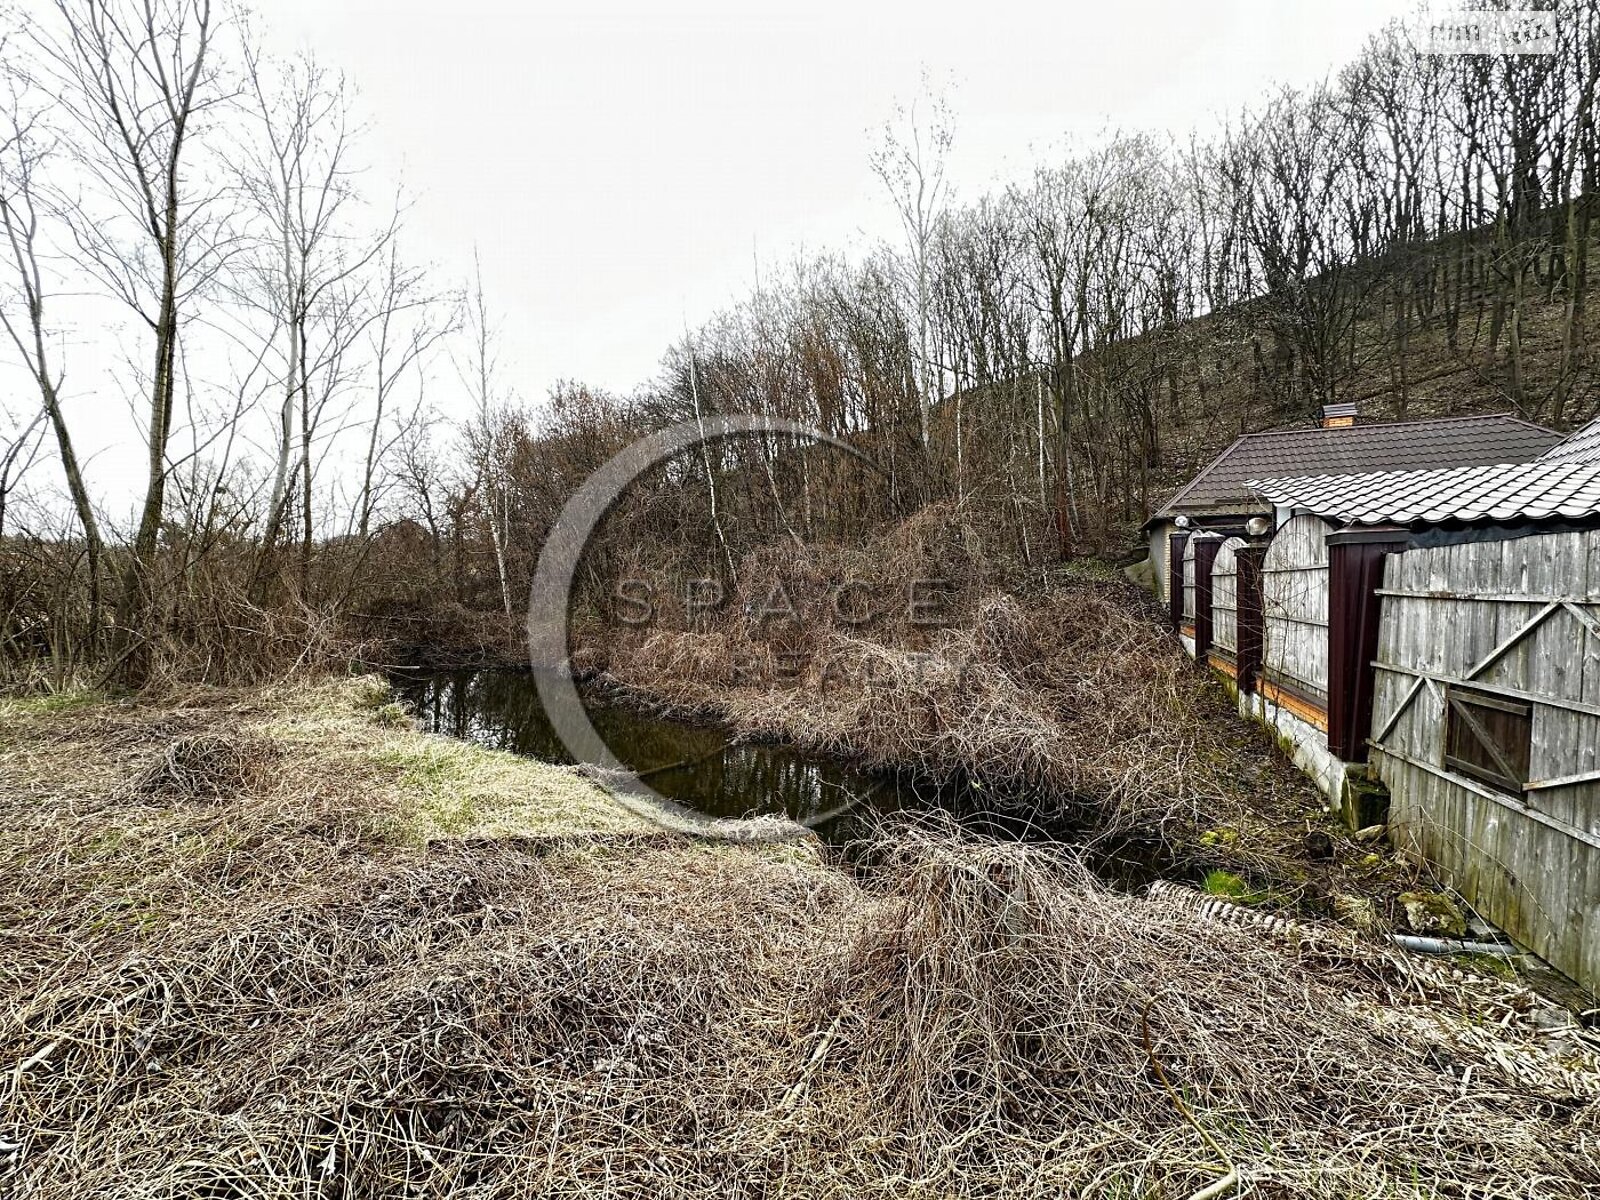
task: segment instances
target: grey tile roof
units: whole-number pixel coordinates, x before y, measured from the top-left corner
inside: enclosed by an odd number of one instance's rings
[[[1336,429],[1308,428],[1242,435],[1154,515],[1154,520],[1182,513],[1202,515],[1264,511],[1262,502],[1246,485],[1252,479],[1399,470],[1417,467],[1466,467],[1528,462],[1559,443],[1560,434],[1508,415],[1499,414],[1423,421],[1368,424]]]
[[[1511,522],[1558,518],[1577,519],[1600,515],[1600,461],[1534,462],[1515,465],[1254,480],[1249,486],[1267,501],[1351,524],[1431,524],[1484,521]]]
[[[1542,461],[1600,461],[1600,417],[1597,417],[1540,457]]]

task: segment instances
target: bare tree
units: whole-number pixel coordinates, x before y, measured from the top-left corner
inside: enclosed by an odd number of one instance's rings
[[[729,579],[734,580],[736,569],[723,525],[719,506],[715,472],[712,465],[710,443],[707,435],[699,385],[695,346],[686,333],[685,340],[689,390],[695,418],[700,434],[700,449],[707,489],[711,522],[724,559]]]
[[[216,204],[216,187],[200,181],[191,162],[207,116],[230,95],[217,63],[218,25],[211,0],[55,0],[59,32],[40,34],[37,46],[54,71],[58,102],[78,129],[76,158],[90,188],[68,213],[81,264],[138,314],[150,331],[152,368],[146,400],[148,460],[144,499],[118,602],[116,644],[130,680],[142,678],[141,625],[164,511],[168,449],[178,385],[178,350],[187,306],[217,272],[231,247],[226,210]]]
[[[42,438],[45,415],[41,410],[26,424],[19,424],[0,433],[0,544],[6,536],[8,510],[11,498],[18,489],[22,480],[37,459]]]
[[[66,481],[68,493],[84,537],[89,591],[87,642],[93,643],[99,632],[103,540],[73,440],[61,408],[62,369],[52,361],[47,344],[46,304],[49,290],[41,264],[40,246],[42,210],[38,174],[50,151],[35,118],[24,110],[23,83],[12,73],[0,154],[0,226],[4,230],[15,292],[0,307],[0,321],[40,393],[43,417],[48,419]]]
[[[883,131],[882,142],[871,158],[872,168],[888,192],[904,231],[918,340],[917,366],[921,441],[925,451],[930,447],[931,409],[937,398],[938,378],[930,346],[931,296],[930,268],[938,220],[947,200],[945,164],[953,139],[953,124],[946,101],[939,95],[929,95],[903,109]]]
[[[259,598],[267,578],[265,568],[284,533],[298,480],[302,583],[308,570],[314,527],[311,496],[318,426],[329,401],[338,392],[347,351],[378,316],[369,298],[368,268],[383,261],[398,226],[400,207],[376,233],[359,229],[352,151],[355,134],[345,82],[306,56],[287,62],[267,60],[248,47],[245,57],[249,103],[256,133],[235,168],[239,183],[263,229],[243,281],[244,300],[267,317],[269,340],[282,338],[280,400],[276,416],[271,490],[253,590]]]
[[[431,564],[436,571],[439,567],[443,534],[440,517],[440,507],[449,491],[448,468],[439,447],[435,442],[431,425],[424,420],[405,425],[395,446],[397,484],[409,505],[428,532]]]
[[[376,316],[369,333],[373,375],[373,406],[357,507],[357,532],[366,539],[382,483],[377,476],[386,453],[408,437],[411,429],[420,419],[420,395],[428,356],[460,327],[460,298],[428,292],[423,271],[402,265],[396,241],[390,239],[382,264],[382,277],[377,289]],[[396,420],[394,411],[395,393],[408,377],[418,378],[419,404],[409,415]]]
[[[505,460],[511,451],[504,436],[505,415],[498,383],[497,337],[487,306],[479,259],[475,252],[473,282],[467,298],[466,327],[470,338],[469,359],[457,368],[472,397],[475,411],[467,433],[475,462],[476,488],[490,535],[503,610],[508,617],[513,614],[507,555],[510,514],[510,499]]]

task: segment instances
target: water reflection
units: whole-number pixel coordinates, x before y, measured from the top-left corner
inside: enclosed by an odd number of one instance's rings
[[[730,743],[723,732],[702,725],[666,719],[616,705],[589,704],[590,718],[615,755],[666,797],[714,817],[737,817],[782,813],[802,823],[855,802],[874,809],[899,808],[918,801],[917,788],[893,777],[864,772],[781,745]],[[549,762],[570,763],[574,760],[557,737],[544,710],[531,672],[465,670],[433,673],[401,673],[395,679],[396,690],[428,730]],[[832,839],[862,824],[863,813],[834,819],[823,832]]]
[[[737,818],[780,813],[810,825],[828,842],[845,848],[868,835],[876,814],[906,809],[941,809],[953,814],[972,832],[1005,839],[1036,841],[1077,841],[1080,831],[1063,820],[1040,817],[1056,809],[1047,795],[993,796],[957,781],[930,782],[860,770],[780,744],[731,744],[723,731],[703,725],[667,719],[617,705],[589,703],[589,717],[614,754],[668,798],[712,816]],[[463,670],[394,675],[395,689],[428,730],[550,762],[570,763],[574,760],[555,734],[538,695],[535,674],[529,671]],[[1168,865],[1160,846],[1124,843],[1081,846],[1086,862],[1115,887],[1140,887],[1167,873]],[[820,822],[816,815],[846,810]]]

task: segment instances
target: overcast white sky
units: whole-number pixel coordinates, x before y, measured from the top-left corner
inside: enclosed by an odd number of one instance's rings
[[[755,270],[807,250],[848,247],[894,231],[893,217],[868,166],[868,154],[896,104],[916,97],[924,72],[948,83],[958,131],[949,171],[958,196],[971,197],[1107,130],[1205,131],[1279,82],[1309,84],[1351,59],[1371,32],[1414,9],[1414,0],[1159,0],[951,3],[922,0],[808,0],[801,12],[756,3],[592,0],[576,5],[478,0],[261,0],[269,44],[280,50],[306,48],[354,82],[370,128],[371,194],[381,198],[398,178],[416,198],[405,235],[411,257],[433,263],[449,283],[469,275],[474,246],[481,248],[489,304],[501,315],[506,382],[533,403],[564,377],[624,391],[653,375],[669,342],[751,288]],[[142,459],[124,389],[101,364],[115,361],[92,320],[72,330],[68,416],[91,462],[91,484],[117,520],[134,496]]]
[[[280,42],[310,47],[357,83],[374,124],[375,152],[418,193],[411,238],[426,257],[462,274],[481,245],[490,300],[505,316],[506,356],[524,396],[537,399],[560,377],[625,389],[652,374],[666,345],[716,308],[750,290],[755,264],[891,231],[891,217],[868,167],[868,149],[896,102],[915,97],[923,70],[950,80],[958,130],[951,174],[961,193],[974,196],[995,179],[1025,174],[1067,136],[1091,137],[1109,127],[1185,131],[1258,98],[1273,81],[1309,83],[1354,56],[1370,31],[1415,7],[1410,0],[1149,0],[1049,3],[808,0],[805,4],[593,0],[562,5],[496,0],[273,0],[266,10]]]

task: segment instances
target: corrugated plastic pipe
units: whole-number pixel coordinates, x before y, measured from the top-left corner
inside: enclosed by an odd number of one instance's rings
[[[1515,947],[1507,944],[1469,941],[1402,934],[1390,935],[1394,943],[1403,948],[1417,953],[1445,955],[1456,954],[1472,954],[1503,957],[1515,957],[1520,953]]]

